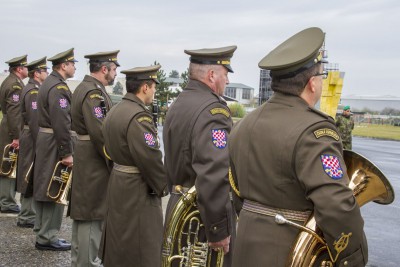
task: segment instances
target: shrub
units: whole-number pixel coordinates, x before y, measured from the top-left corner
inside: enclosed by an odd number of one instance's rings
[[[244,106],[239,103],[232,103],[234,104],[230,104],[229,107],[231,111],[232,117],[244,118],[246,112],[245,111]]]

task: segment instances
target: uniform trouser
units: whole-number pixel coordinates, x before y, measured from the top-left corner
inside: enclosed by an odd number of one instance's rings
[[[19,214],[18,215],[18,222],[22,224],[33,223],[35,222],[36,211],[35,210],[35,204],[33,198],[34,197],[27,197],[27,198],[22,195],[21,196],[21,210]]]
[[[18,206],[15,199],[15,193],[16,195],[15,187],[16,179],[4,178],[6,177],[0,176],[0,203],[1,209],[2,211],[10,209],[14,209],[18,207]]]
[[[61,228],[62,218],[64,211],[64,205],[58,204],[54,202],[48,202],[36,201],[35,204],[36,214],[35,225],[33,230],[36,234],[36,242],[43,245],[48,245],[54,243],[58,241],[58,237],[56,236],[60,229]]]
[[[71,252],[71,267],[78,267],[101,266],[101,260],[97,257],[102,233],[102,227],[103,221],[98,220],[88,221],[77,220],[73,220],[72,229]]]

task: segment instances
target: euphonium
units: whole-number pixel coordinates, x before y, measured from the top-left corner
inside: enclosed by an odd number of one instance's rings
[[[15,179],[16,178],[16,174],[18,157],[18,150],[11,146],[11,144],[9,144],[4,147],[0,170],[0,175],[6,176],[9,178]]]
[[[71,186],[72,180],[72,167],[68,167],[64,165],[63,165],[61,161],[59,161],[56,165],[54,169],[53,174],[50,180],[47,191],[47,196],[52,199],[55,200],[56,203],[60,204],[67,205],[68,198],[68,194]],[[53,187],[53,183],[56,183],[56,190],[51,187]],[[51,192],[58,192],[52,196]]]
[[[394,192],[391,185],[383,173],[372,163],[361,155],[354,152],[345,150],[344,157],[347,169],[347,173],[350,179],[349,187],[352,189],[357,202],[360,207],[369,202],[373,201],[379,204],[391,204],[394,200]],[[296,227],[302,230],[298,235],[288,259],[286,266],[290,267],[333,266],[336,260],[331,254],[320,230],[316,224],[315,218],[312,213],[304,226],[302,226],[287,220],[278,214],[275,219],[278,224],[288,224]]]
[[[212,261],[216,262],[216,266],[222,266],[223,262],[224,254],[222,249],[219,249],[218,252],[214,252],[209,246],[207,240],[199,240],[199,232],[204,228],[196,202],[197,193],[195,187],[190,188],[188,192],[184,193],[181,186],[177,186],[176,191],[180,192],[182,195],[176,204],[170,216],[165,228],[162,253],[162,267],[177,266],[181,267],[210,266]]]

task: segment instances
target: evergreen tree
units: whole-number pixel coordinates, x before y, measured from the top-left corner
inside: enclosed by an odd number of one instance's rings
[[[177,70],[173,70],[169,73],[169,77],[172,78],[179,78],[179,72]]]
[[[189,69],[188,68],[185,72],[181,73],[181,76],[180,76],[183,81],[180,85],[180,86],[183,90],[186,86],[188,82],[188,73]]]
[[[174,96],[178,95],[167,88],[172,84],[165,81],[166,79],[166,74],[163,69],[159,69],[157,73],[157,78],[160,83],[156,85],[156,98],[158,102],[158,105],[162,107],[167,105],[167,101],[172,97],[176,97]],[[160,64],[156,61],[155,60],[154,65]]]
[[[123,88],[122,84],[118,81],[114,87],[113,88],[113,94],[120,95],[124,94],[123,93]]]

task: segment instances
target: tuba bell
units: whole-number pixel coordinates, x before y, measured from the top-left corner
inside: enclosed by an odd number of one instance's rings
[[[68,204],[68,194],[71,187],[72,179],[72,167],[64,166],[60,160],[56,165],[54,169],[53,174],[50,180],[47,191],[47,196],[59,204],[66,205]],[[53,195],[52,192],[57,192]]]
[[[391,204],[394,200],[394,192],[390,183],[380,169],[363,156],[353,151],[344,150],[344,158],[347,169],[347,173],[350,179],[349,187],[352,189],[357,202],[360,207],[371,201],[380,204]],[[312,213],[304,226],[300,225],[287,220],[281,215],[276,215],[275,220],[277,224],[288,224],[301,230],[294,243],[286,265],[288,267],[319,267],[324,266],[328,267],[333,266],[336,260],[331,253],[321,231],[316,224],[315,218]]]
[[[196,202],[197,193],[194,185],[189,191],[184,193],[181,186],[176,186],[176,191],[182,194],[182,195],[176,204],[166,225],[163,242],[162,255],[162,267],[179,266],[179,267],[212,266],[223,266],[224,253],[222,249],[220,249],[216,252],[208,246],[208,240],[200,240],[199,232],[204,228]]]
[[[0,169],[0,175],[6,176],[9,178],[15,179],[16,178],[16,174],[18,157],[18,150],[15,148],[10,145],[12,144],[7,144],[4,148]]]

